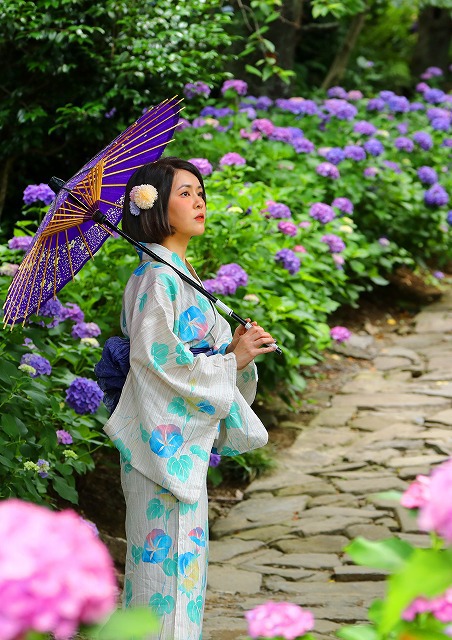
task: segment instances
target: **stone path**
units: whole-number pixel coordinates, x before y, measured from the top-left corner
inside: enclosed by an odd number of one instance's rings
[[[277,472],[253,482],[246,490],[245,499],[232,508],[227,516],[214,520],[211,533],[209,577],[203,640],[238,640],[246,634],[244,611],[268,600],[289,601],[308,607],[316,617],[315,637],[319,640],[335,638],[334,631],[343,624],[366,620],[367,607],[372,600],[385,592],[384,573],[355,566],[343,551],[344,546],[358,534],[372,540],[396,535],[419,545],[428,545],[428,537],[417,532],[415,520],[395,503],[376,497],[376,492],[405,489],[418,473],[430,473],[432,467],[452,456],[452,295],[451,291],[438,302],[426,308],[417,316],[412,332],[407,335],[387,335],[381,340],[356,335],[348,348],[362,348],[364,342],[372,367],[359,371],[331,400],[330,406],[318,413],[308,426],[303,427],[293,445],[279,456]]]

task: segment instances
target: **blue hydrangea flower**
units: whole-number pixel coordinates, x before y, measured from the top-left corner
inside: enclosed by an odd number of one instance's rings
[[[366,159],[366,153],[364,148],[358,145],[347,145],[344,149],[344,154],[346,158],[353,160],[357,162],[362,161]]]
[[[103,397],[103,393],[98,384],[93,380],[82,377],[78,377],[72,382],[66,392],[66,402],[76,413],[80,414],[95,413],[98,409],[101,403]]]
[[[424,201],[427,206],[436,207],[444,206],[448,203],[449,197],[446,191],[439,183],[435,183],[432,187],[425,192],[424,197]]]
[[[417,175],[419,179],[423,184],[427,184],[432,185],[438,182],[438,177],[436,172],[433,168],[426,166],[421,166],[417,171]]]
[[[328,150],[325,155],[327,161],[333,163],[331,164],[337,165],[345,159],[345,154],[343,150],[339,147],[335,147],[328,149]]]
[[[55,193],[46,183],[41,183],[36,185],[28,185],[25,189],[23,195],[23,200],[26,205],[32,204],[36,202],[41,202],[48,206],[52,202],[55,197]]]
[[[432,138],[429,133],[422,131],[418,131],[412,134],[412,138],[416,144],[417,144],[424,150],[429,150],[433,147],[433,142]]]
[[[366,152],[375,157],[381,155],[384,151],[384,147],[382,143],[378,140],[374,138],[371,138],[364,143],[364,148]]]
[[[285,248],[278,251],[275,255],[275,261],[282,264],[285,269],[289,271],[289,273],[293,275],[299,271],[301,263],[299,258],[289,249]]]
[[[47,359],[39,355],[31,353],[25,353],[21,358],[20,364],[25,364],[30,366],[34,368],[36,372],[29,375],[33,378],[43,375],[50,375],[52,370],[50,363]]]
[[[326,204],[321,202],[317,202],[311,206],[309,211],[309,215],[316,220],[324,224],[331,222],[336,216],[336,214],[332,207]]]
[[[326,244],[327,244],[331,253],[341,253],[345,248],[345,244],[342,239],[338,236],[334,234],[325,234],[320,240]]]

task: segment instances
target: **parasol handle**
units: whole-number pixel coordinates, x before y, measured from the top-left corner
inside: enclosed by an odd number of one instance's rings
[[[93,215],[93,220],[107,227],[121,236],[134,246],[159,262],[168,266],[176,272],[181,279],[197,290],[217,307],[247,329],[251,329],[253,325],[237,314],[229,307],[215,296],[208,291],[194,280],[164,260],[141,243],[135,240],[108,220],[106,216],[97,210]],[[275,352],[281,355],[282,351],[274,342],[275,346]]]

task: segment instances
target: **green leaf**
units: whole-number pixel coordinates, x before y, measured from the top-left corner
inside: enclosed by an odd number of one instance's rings
[[[139,607],[135,607],[131,609],[116,611],[103,626],[92,632],[92,637],[101,640],[138,640],[153,634],[157,633],[160,625],[158,618],[147,608]]]
[[[416,597],[424,596],[429,598],[443,593],[450,585],[452,570],[452,550],[415,549],[405,566],[398,572],[389,578],[388,594],[383,608],[380,629],[383,634],[389,633],[398,622],[403,611]]]
[[[336,635],[343,640],[377,640],[378,636],[377,631],[372,627],[368,625],[355,625],[342,628],[336,631]]]
[[[412,554],[414,550],[410,544],[398,538],[392,538],[380,541],[371,541],[361,537],[358,537],[344,549],[350,556],[356,564],[389,571],[395,571],[403,567],[408,559]]]
[[[75,504],[79,503],[78,502],[78,495],[76,489],[68,484],[65,479],[58,476],[53,478],[53,486],[56,492],[63,498]]]

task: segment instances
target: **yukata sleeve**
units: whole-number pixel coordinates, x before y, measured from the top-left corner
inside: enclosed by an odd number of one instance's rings
[[[268,434],[263,424],[250,406],[255,398],[257,386],[257,369],[253,360],[245,367],[237,372],[236,386],[234,396],[234,400],[226,417],[220,421],[219,431],[214,444],[215,451],[224,456],[234,456],[264,446],[268,440]],[[226,340],[229,326],[226,320],[222,319],[222,338]]]
[[[219,421],[228,416],[235,400],[236,388],[236,360],[233,354],[215,354],[207,358],[203,353],[195,358],[184,342],[193,333],[207,331],[209,326],[203,326],[205,318],[199,308],[190,305],[179,279],[167,273],[163,267],[151,272],[130,290],[127,297],[127,328],[131,339],[130,370],[118,405],[104,428],[120,452],[125,471],[132,467],[171,493],[180,501],[192,504],[197,501],[205,485],[210,453],[218,428]]]

